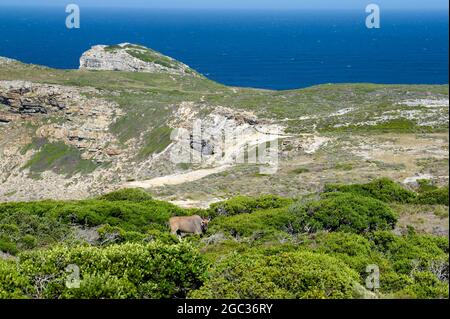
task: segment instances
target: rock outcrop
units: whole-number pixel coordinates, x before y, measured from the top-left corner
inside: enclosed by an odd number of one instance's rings
[[[197,76],[198,74],[186,65],[160,53],[142,46],[126,43],[112,46],[100,45],[94,46],[83,54],[80,59],[80,69],[139,72],[158,73],[164,73],[184,75],[190,75]]]

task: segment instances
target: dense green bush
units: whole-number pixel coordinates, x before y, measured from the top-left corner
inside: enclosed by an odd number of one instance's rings
[[[432,183],[432,181],[428,179],[420,179],[418,180],[417,181],[418,187],[418,191],[419,193],[426,192],[438,189],[438,187]]]
[[[1,238],[0,236],[0,252],[4,252],[13,255],[17,254],[19,251],[17,247],[17,244],[13,242],[9,239],[2,236]]]
[[[435,205],[444,205],[449,206],[449,187],[447,186],[445,187],[444,187],[432,190],[425,191],[420,193],[415,200],[414,203],[420,204]]]
[[[115,201],[121,201],[142,202],[152,200],[152,198],[150,194],[141,189],[120,189],[122,190],[115,191],[104,195],[99,197],[100,200]]]
[[[180,208],[167,202],[152,200],[142,202],[120,201],[92,200],[85,200],[83,201],[48,201],[25,203],[10,203],[0,204],[0,216],[15,215],[21,215],[31,220],[38,217],[43,221],[39,224],[47,225],[51,230],[56,223],[73,224],[77,224],[85,226],[96,226],[107,224],[114,226],[119,226],[125,230],[134,231],[144,231],[155,228],[160,229],[167,229],[167,223],[169,218],[176,215],[184,215],[188,212]],[[45,223],[42,218],[46,219]]]
[[[398,236],[386,231],[379,231],[374,233],[370,233],[367,238],[360,235],[340,232],[332,233],[319,233],[313,236],[314,240],[309,245],[312,250],[333,256],[344,262],[351,268],[360,273],[360,282],[363,283],[367,275],[366,269],[367,265],[378,265],[380,272],[380,292],[392,297],[413,298],[441,298],[448,295],[448,274],[448,238],[426,235],[409,234],[404,236]],[[426,282],[430,282],[430,286],[426,286]],[[421,280],[427,277],[427,281]]]
[[[19,251],[27,249],[32,249],[36,247],[41,247],[62,241],[69,236],[71,232],[69,226],[56,219],[47,216],[43,216],[27,214],[25,210],[19,209],[16,211],[10,211],[2,210],[0,205],[0,251],[4,251],[15,255]]]
[[[25,290],[26,291],[31,289],[29,280],[18,272],[16,263],[13,261],[7,261],[0,259],[0,299],[11,299],[26,298]]]
[[[249,214],[241,214],[230,216],[223,216],[213,219],[210,225],[208,233],[210,234],[220,232],[229,233],[237,237],[237,235],[246,237],[251,236],[264,236],[268,234],[275,234],[278,232],[298,233],[300,225],[297,216],[286,209],[281,208],[279,209],[273,209],[259,210]]]
[[[112,275],[108,273],[96,274],[86,274],[80,283],[80,287],[75,289],[66,289],[61,293],[60,298],[69,299],[69,298],[80,299],[127,299],[136,298],[139,294],[136,286],[126,278]]]
[[[384,263],[380,255],[375,253],[373,243],[366,238],[360,235],[352,233],[338,232],[333,233],[322,232],[314,236],[314,240],[310,245],[315,251],[331,255],[343,261],[351,268],[355,270],[360,274],[362,279],[366,274],[366,267],[372,264],[376,264],[383,267]]]
[[[208,212],[211,217],[220,216],[229,216],[247,213],[251,213],[257,210],[275,208],[279,208],[287,206],[292,203],[293,200],[273,195],[262,195],[262,196],[255,198],[244,196],[238,196],[226,201],[212,204]]]
[[[350,269],[343,263],[337,259],[322,254],[307,252],[288,252],[275,255],[265,256],[261,254],[231,254],[213,268],[210,277],[200,289],[189,294],[189,298],[204,298],[249,299],[272,298],[349,298],[355,297],[355,289],[357,285],[358,277],[357,273]]]
[[[141,242],[146,239],[150,239],[150,235],[147,235],[139,232],[131,231],[126,231],[119,227],[115,226],[111,226],[107,224],[98,228],[99,237],[98,241],[103,245],[108,244],[120,243],[125,242]]]
[[[397,236],[387,232],[377,232],[371,235],[375,245],[375,249],[382,251],[386,259],[388,259],[391,269],[382,274],[380,280],[381,291],[384,293],[391,293],[396,298],[448,298],[448,284],[449,272],[448,249],[448,238],[428,235],[419,235],[412,233],[405,236]]]
[[[183,214],[183,210],[175,206],[165,202],[155,201],[148,201],[144,203],[137,203],[125,201],[115,201],[111,202],[105,201],[97,201],[84,201],[66,205],[50,212],[55,218],[62,218],[68,222],[90,226],[96,226],[106,224],[113,226],[119,226],[125,230],[142,231],[155,227],[164,227],[170,217],[179,214]]]
[[[403,289],[395,293],[394,297],[414,298],[421,299],[439,299],[449,299],[449,291],[448,282],[438,280],[434,273],[427,271],[422,272],[416,272],[412,274],[413,283],[409,284]]]
[[[327,192],[345,192],[374,198],[388,203],[393,202],[408,203],[414,200],[416,196],[414,192],[407,190],[388,178],[382,178],[370,182],[366,184],[355,184],[351,185],[337,184],[330,184],[326,185],[324,191]]]
[[[402,274],[409,275],[415,270],[430,270],[436,263],[440,263],[448,269],[448,262],[449,242],[447,237],[441,237],[429,235],[421,235],[411,234],[404,236],[398,236],[386,231],[379,231],[369,235],[374,244],[376,249],[381,252],[390,260],[395,271]]]
[[[349,232],[362,233],[376,230],[393,229],[396,222],[396,217],[391,208],[384,203],[376,199],[359,195],[352,193],[331,193],[316,201],[310,202],[304,205],[296,206],[291,207],[291,210],[298,215],[304,227],[314,230],[344,231]]]
[[[201,285],[206,268],[206,264],[200,254],[191,246],[187,244],[168,245],[158,242],[153,242],[145,245],[141,244],[129,243],[104,247],[55,247],[49,250],[39,250],[20,254],[18,269],[20,275],[28,279],[34,287],[33,292],[26,291],[27,294],[33,293],[31,297],[50,298],[183,298],[189,290],[195,289]],[[81,288],[66,288],[66,281],[70,273],[65,269],[70,265],[79,266],[81,283]]]

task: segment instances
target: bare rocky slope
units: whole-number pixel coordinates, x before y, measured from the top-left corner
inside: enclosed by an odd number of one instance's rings
[[[25,201],[39,199],[81,199],[124,187],[142,187],[159,197],[187,207],[204,207],[213,202],[241,194],[253,195],[267,193],[293,197],[320,189],[327,182],[364,182],[378,176],[386,176],[413,187],[418,179],[425,178],[442,185],[448,184],[448,85],[384,85],[362,84],[323,85],[299,90],[275,91],[227,87],[209,80],[182,63],[144,47],[126,43],[113,46],[95,46],[81,56],[79,70],[57,70],[35,65],[28,65],[8,58],[0,58],[0,201]],[[277,144],[276,169],[269,173],[262,169],[267,163],[245,159],[244,152],[269,143]],[[196,160],[174,162],[172,154],[186,147]],[[228,134],[240,137],[232,143],[224,143],[223,136]],[[196,120],[203,120],[197,137],[195,131]]]

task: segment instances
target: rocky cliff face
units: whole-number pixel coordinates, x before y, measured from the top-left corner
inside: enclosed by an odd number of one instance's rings
[[[185,75],[196,75],[196,73],[187,66],[169,57],[163,55],[157,52],[144,47],[127,43],[123,43],[115,46],[98,45],[93,47],[82,55],[80,59],[80,69],[139,72],[158,73],[167,73]]]

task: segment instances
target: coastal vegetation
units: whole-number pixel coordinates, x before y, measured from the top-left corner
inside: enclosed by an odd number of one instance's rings
[[[287,198],[271,195],[255,197],[240,196],[212,205],[207,209],[185,209],[169,203],[153,199],[151,195],[141,189],[125,189],[82,201],[48,201],[5,203],[0,205],[0,298],[359,298],[448,298],[448,262],[449,246],[448,237],[419,232],[412,225],[404,229],[398,228],[398,217],[413,208],[418,211],[435,207],[448,209],[448,197],[442,196],[449,188],[436,187],[422,180],[417,191],[408,190],[385,177],[365,184],[328,184],[322,192],[297,198]],[[170,217],[195,214],[211,218],[210,227],[203,236],[189,236],[179,239],[170,233],[167,224]],[[375,289],[366,286],[368,267],[375,264],[379,272],[379,288]],[[73,266],[79,272],[73,287]]]

